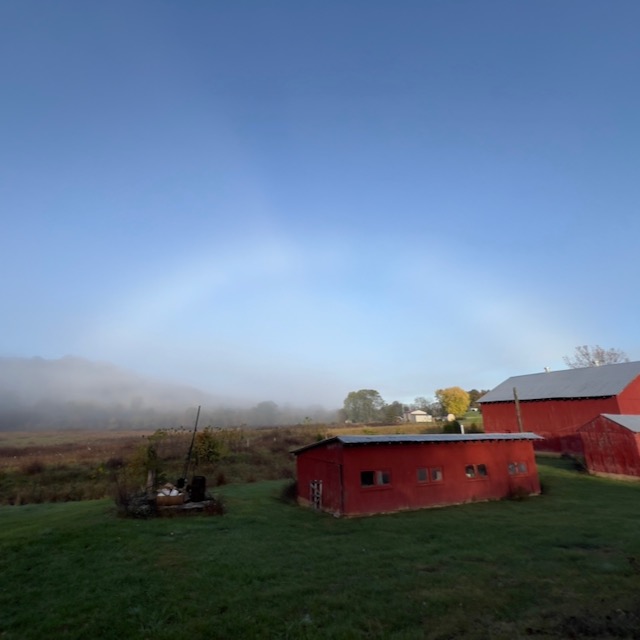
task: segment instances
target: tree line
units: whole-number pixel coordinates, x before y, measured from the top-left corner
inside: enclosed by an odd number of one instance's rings
[[[369,389],[363,389],[349,392],[344,401],[340,416],[342,420],[354,423],[372,423],[393,424],[405,420],[408,413],[415,410],[421,410],[435,417],[445,417],[451,414],[457,417],[461,417],[471,408],[477,408],[477,400],[488,391],[475,389],[465,390],[459,386],[435,390],[435,400],[430,400],[423,396],[416,397],[413,403],[403,403],[398,401],[386,402],[377,390]]]

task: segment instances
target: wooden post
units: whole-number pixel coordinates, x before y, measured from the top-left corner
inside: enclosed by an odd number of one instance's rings
[[[523,427],[519,399],[516,387],[513,387],[513,392],[515,403],[516,412],[519,432],[523,433]]]

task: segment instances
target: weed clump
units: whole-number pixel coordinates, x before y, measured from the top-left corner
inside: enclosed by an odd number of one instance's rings
[[[145,519],[157,515],[157,510],[156,501],[149,498],[146,492],[142,491],[130,491],[118,486],[115,498],[118,514],[123,517],[128,517]]]
[[[523,501],[529,499],[530,495],[529,491],[522,487],[518,486],[513,488],[510,492],[508,498],[515,501]]]

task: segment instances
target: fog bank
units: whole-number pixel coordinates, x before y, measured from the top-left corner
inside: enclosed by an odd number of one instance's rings
[[[0,430],[88,428],[86,429],[148,429],[193,426],[197,406],[202,406],[200,426],[228,427],[245,425],[257,427],[316,422],[334,422],[337,413],[319,406],[299,407],[289,404],[279,405],[268,399],[258,403],[241,405],[219,398],[195,388],[147,378],[110,364],[72,357],[51,360],[36,358],[0,358]]]

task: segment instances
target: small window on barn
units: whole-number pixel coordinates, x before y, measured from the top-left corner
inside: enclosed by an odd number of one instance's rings
[[[467,478],[474,478],[476,475],[475,469],[474,465],[467,465],[465,468],[465,474]]]
[[[434,482],[439,482],[443,480],[443,475],[442,468],[438,467],[433,467],[431,470],[431,481]]]
[[[477,466],[477,470],[478,476],[483,477],[487,477],[488,475],[487,468],[485,464],[480,464],[478,465]]]
[[[375,480],[374,471],[362,471],[360,475],[361,475],[361,486],[374,486]]]
[[[418,468],[417,471],[417,479],[418,483],[424,483],[428,482],[428,472],[427,468]]]
[[[512,462],[508,464],[508,473],[511,475],[515,475],[517,472],[517,464]]]
[[[390,484],[390,476],[389,472],[385,471],[377,471],[376,474],[376,484],[381,485],[385,485]]]
[[[522,462],[521,462],[517,464],[518,472],[519,473],[526,474],[527,472],[527,467],[526,463]]]

